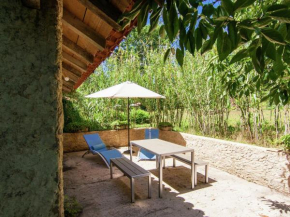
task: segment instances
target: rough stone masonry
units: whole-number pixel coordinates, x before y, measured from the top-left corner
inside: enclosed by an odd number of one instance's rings
[[[61,100],[62,96],[61,87],[61,28],[60,21],[62,10],[62,0],[40,0],[40,9],[28,7],[22,0],[0,0],[0,7],[0,127],[0,216],[10,217],[25,216],[63,216],[62,155],[62,105]]]

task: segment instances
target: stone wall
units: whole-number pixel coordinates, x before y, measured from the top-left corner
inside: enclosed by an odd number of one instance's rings
[[[17,0],[0,0],[0,7],[0,124],[0,216],[6,217],[29,216],[50,216],[63,216],[62,155],[62,123],[61,60],[61,28],[60,23],[62,8],[62,0],[40,0],[40,9],[30,8],[24,5],[25,1]]]
[[[196,157],[210,162],[210,165],[214,167],[238,176],[246,180],[286,193],[290,193],[290,166],[286,155],[276,149],[266,148],[228,141],[181,133],[182,137],[186,142],[186,146],[190,147],[194,147]]]
[[[88,147],[83,137],[84,134],[91,134],[98,133],[105,144],[109,147],[123,147],[128,145],[128,131],[126,130],[112,130],[108,131],[94,131],[90,132],[74,133],[64,133],[64,139],[63,143],[64,147],[64,152],[70,152],[88,150]],[[131,129],[130,132],[130,140],[133,140],[144,139],[145,135],[144,129]]]
[[[290,185],[290,167],[289,162],[284,154],[276,149],[272,149],[232,142],[223,140],[215,139],[187,134],[168,131],[160,131],[160,139],[166,140],[184,146],[194,147],[196,157],[210,162],[210,166],[214,167],[238,176],[249,181],[281,191],[279,192],[289,193]],[[89,132],[92,133],[99,133],[104,142],[109,146],[119,147],[127,145],[127,130],[121,130],[119,131],[111,131]],[[64,134],[64,151],[68,152],[73,151],[87,150],[87,146],[83,137],[84,132],[77,134]],[[132,129],[130,134],[132,140],[144,139],[144,129]]]

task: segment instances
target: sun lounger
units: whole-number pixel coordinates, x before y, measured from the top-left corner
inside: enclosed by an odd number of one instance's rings
[[[82,157],[83,157],[87,154],[91,153],[95,155],[96,154],[100,156],[104,161],[109,169],[110,165],[110,159],[124,157],[121,152],[116,149],[108,149],[101,139],[99,135],[97,134],[87,134],[83,136],[89,148],[89,150],[84,153]]]

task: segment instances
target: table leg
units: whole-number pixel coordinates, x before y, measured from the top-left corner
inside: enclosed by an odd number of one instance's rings
[[[194,189],[195,183],[195,176],[194,161],[194,152],[191,152],[191,188]]]
[[[163,163],[162,156],[160,156],[159,159],[159,198],[162,198],[162,192],[163,188],[161,187],[163,187],[162,183],[163,185]]]
[[[132,145],[130,141],[130,159],[132,162]]]
[[[157,155],[156,157],[156,169],[158,169],[159,161],[159,157]]]

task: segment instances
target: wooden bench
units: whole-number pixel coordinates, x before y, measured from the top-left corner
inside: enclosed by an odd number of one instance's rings
[[[113,177],[113,165],[114,165],[119,169],[130,179],[131,191],[131,201],[132,203],[135,202],[134,187],[134,180],[135,178],[148,176],[148,198],[151,198],[151,173],[128,159],[124,157],[120,158],[115,158],[110,160],[110,168],[111,180]]]
[[[197,166],[205,166],[205,183],[208,183],[208,167],[209,163],[201,160],[195,159],[194,160],[194,184],[197,185]],[[191,156],[187,154],[174,154],[176,155],[172,155],[173,159],[173,164],[174,168],[176,164],[176,160],[178,160],[186,164],[191,165]]]

